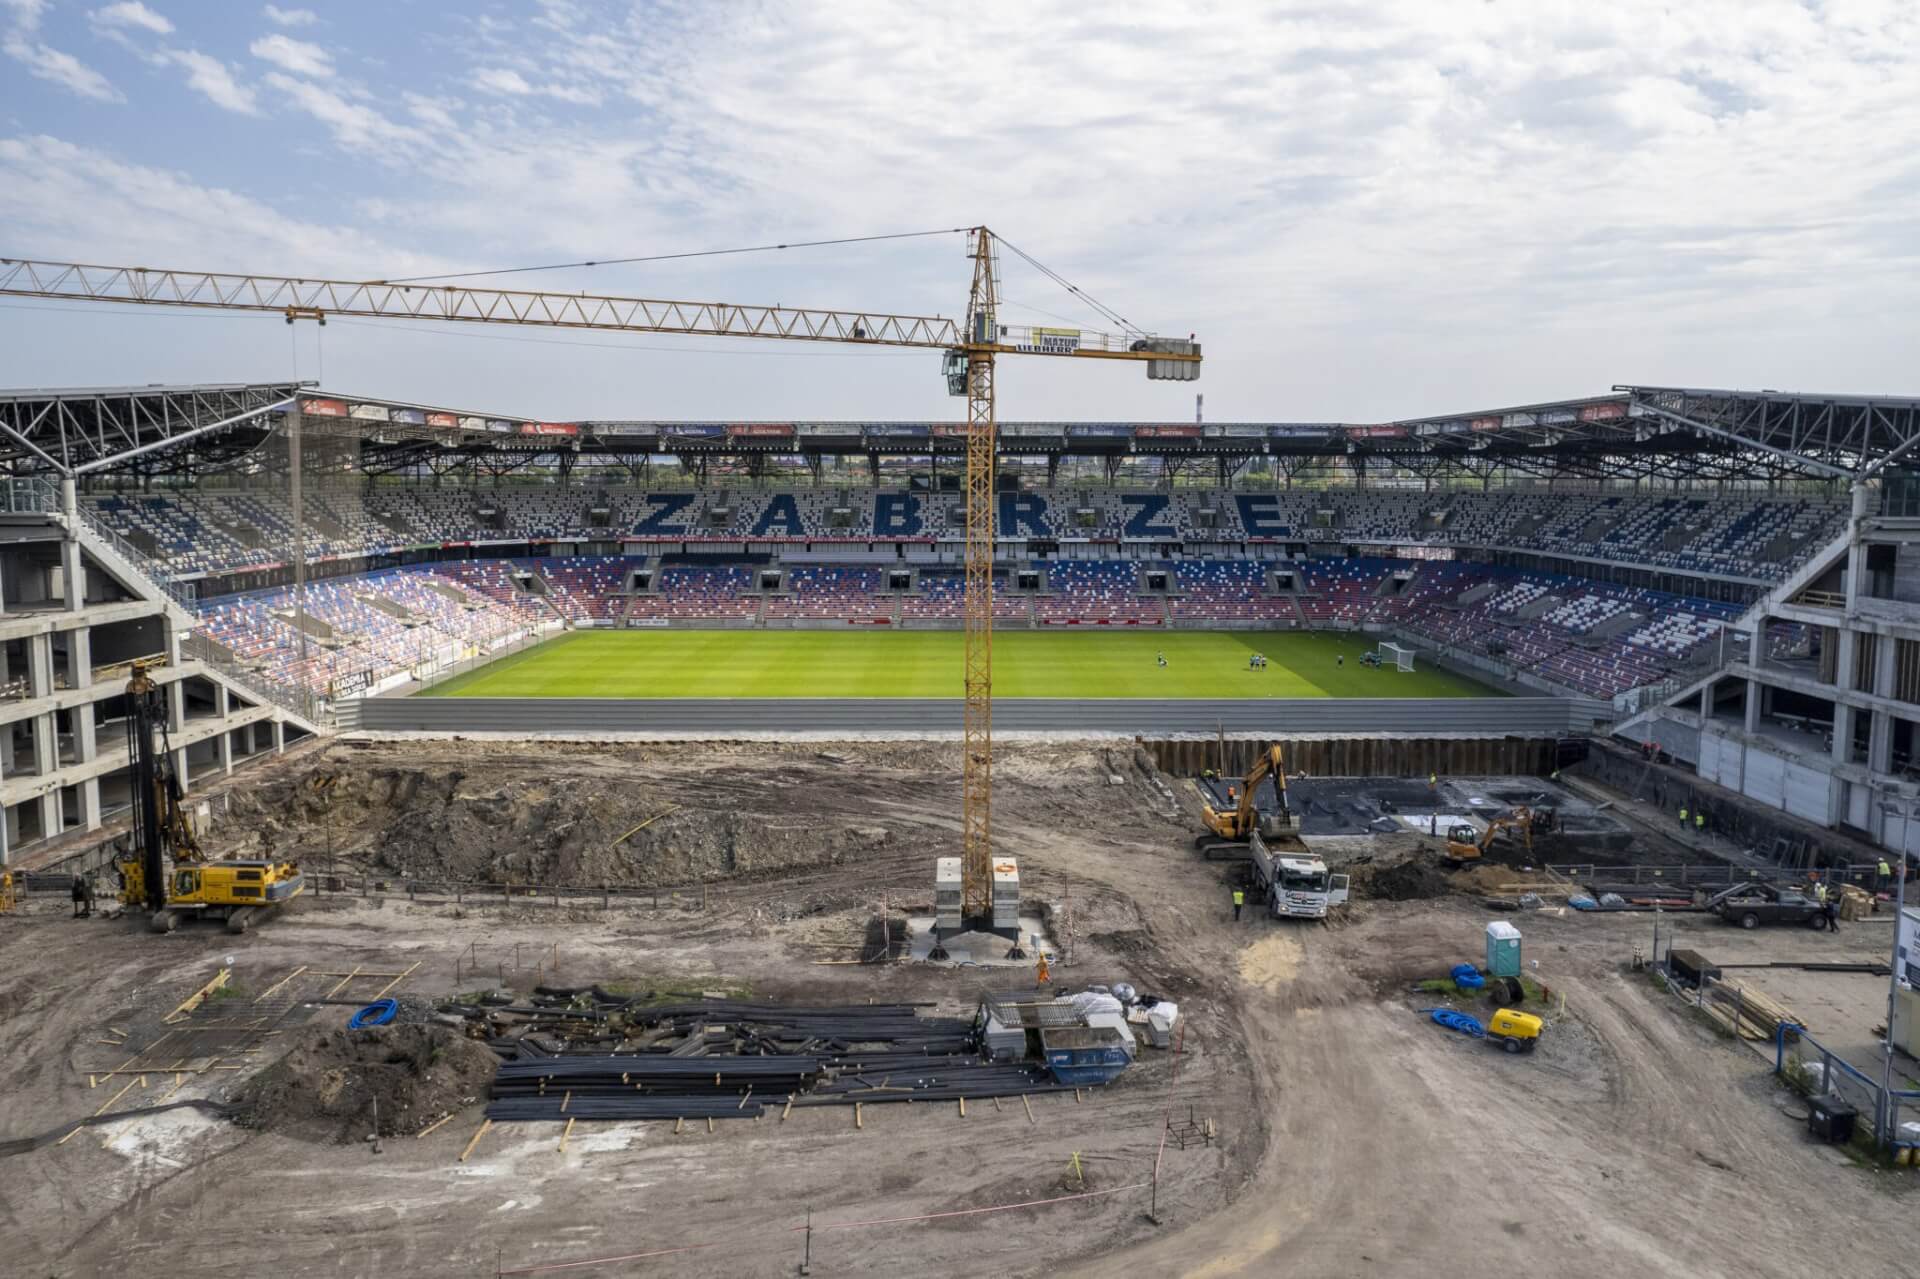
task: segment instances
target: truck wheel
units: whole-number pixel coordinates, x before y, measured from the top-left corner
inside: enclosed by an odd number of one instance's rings
[[[179,913],[163,909],[152,916],[150,922],[151,930],[158,933],[171,933],[177,929],[179,922]]]
[[[1758,915],[1750,911],[1743,914],[1739,920],[1740,926],[1744,929],[1753,929],[1757,927],[1760,921]]]
[[[1814,931],[1825,931],[1828,925],[1828,922],[1824,914],[1815,914],[1808,919],[1808,924]]]
[[[1513,1038],[1503,1038],[1501,1042],[1503,1050],[1510,1054],[1518,1054],[1524,1051],[1524,1045],[1520,1040]]]

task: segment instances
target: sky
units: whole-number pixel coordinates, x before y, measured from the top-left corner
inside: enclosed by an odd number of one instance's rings
[[[1076,296],[1010,255],[1003,259],[1003,322],[1104,329],[1087,296],[1150,332],[1199,336],[1207,356],[1199,384],[1151,383],[1131,364],[1009,356],[998,378],[1002,419],[1191,420],[1202,392],[1207,420],[1375,421],[1592,395],[1619,383],[1919,394],[1920,6],[1905,0],[1691,0],[1035,4],[486,2],[349,0],[281,6],[206,0],[0,0],[0,256],[350,278],[395,278],[986,225],[1079,288]],[[340,320],[327,324],[0,298],[0,387],[317,378],[343,392],[553,419],[960,419],[931,352]],[[959,316],[970,280],[963,236],[945,235],[491,277],[506,286]]]

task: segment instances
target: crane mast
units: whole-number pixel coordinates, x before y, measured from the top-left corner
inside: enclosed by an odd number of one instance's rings
[[[345,280],[72,263],[0,257],[0,295],[264,313],[324,324],[328,315],[879,345],[943,350],[948,391],[966,398],[965,467],[962,906],[965,917],[976,920],[992,914],[992,649],[996,497],[996,358],[1000,353],[1143,362],[1150,380],[1197,380],[1202,350],[1192,338],[1001,325],[998,318],[996,237],[983,225],[968,229],[972,282],[964,320],[848,310],[669,300],[542,290],[511,290],[383,279]]]
[[[962,904],[965,916],[975,918],[991,914],[992,670],[993,571],[995,544],[995,475],[996,471],[995,352],[978,344],[994,335],[997,304],[996,273],[991,233],[979,227],[973,233],[973,277],[967,313],[969,347],[966,354],[966,388],[968,411],[965,460],[963,794]]]

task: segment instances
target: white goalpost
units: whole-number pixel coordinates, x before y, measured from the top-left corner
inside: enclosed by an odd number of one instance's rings
[[[1415,652],[1412,648],[1389,642],[1380,642],[1379,653],[1382,665],[1391,663],[1403,672],[1413,672]]]

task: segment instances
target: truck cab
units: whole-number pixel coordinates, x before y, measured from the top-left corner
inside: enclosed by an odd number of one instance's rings
[[[1254,880],[1273,917],[1324,918],[1332,907],[1345,903],[1349,897],[1349,876],[1331,873],[1325,861],[1310,851],[1296,834],[1271,840],[1256,830],[1251,840],[1251,867]]]

